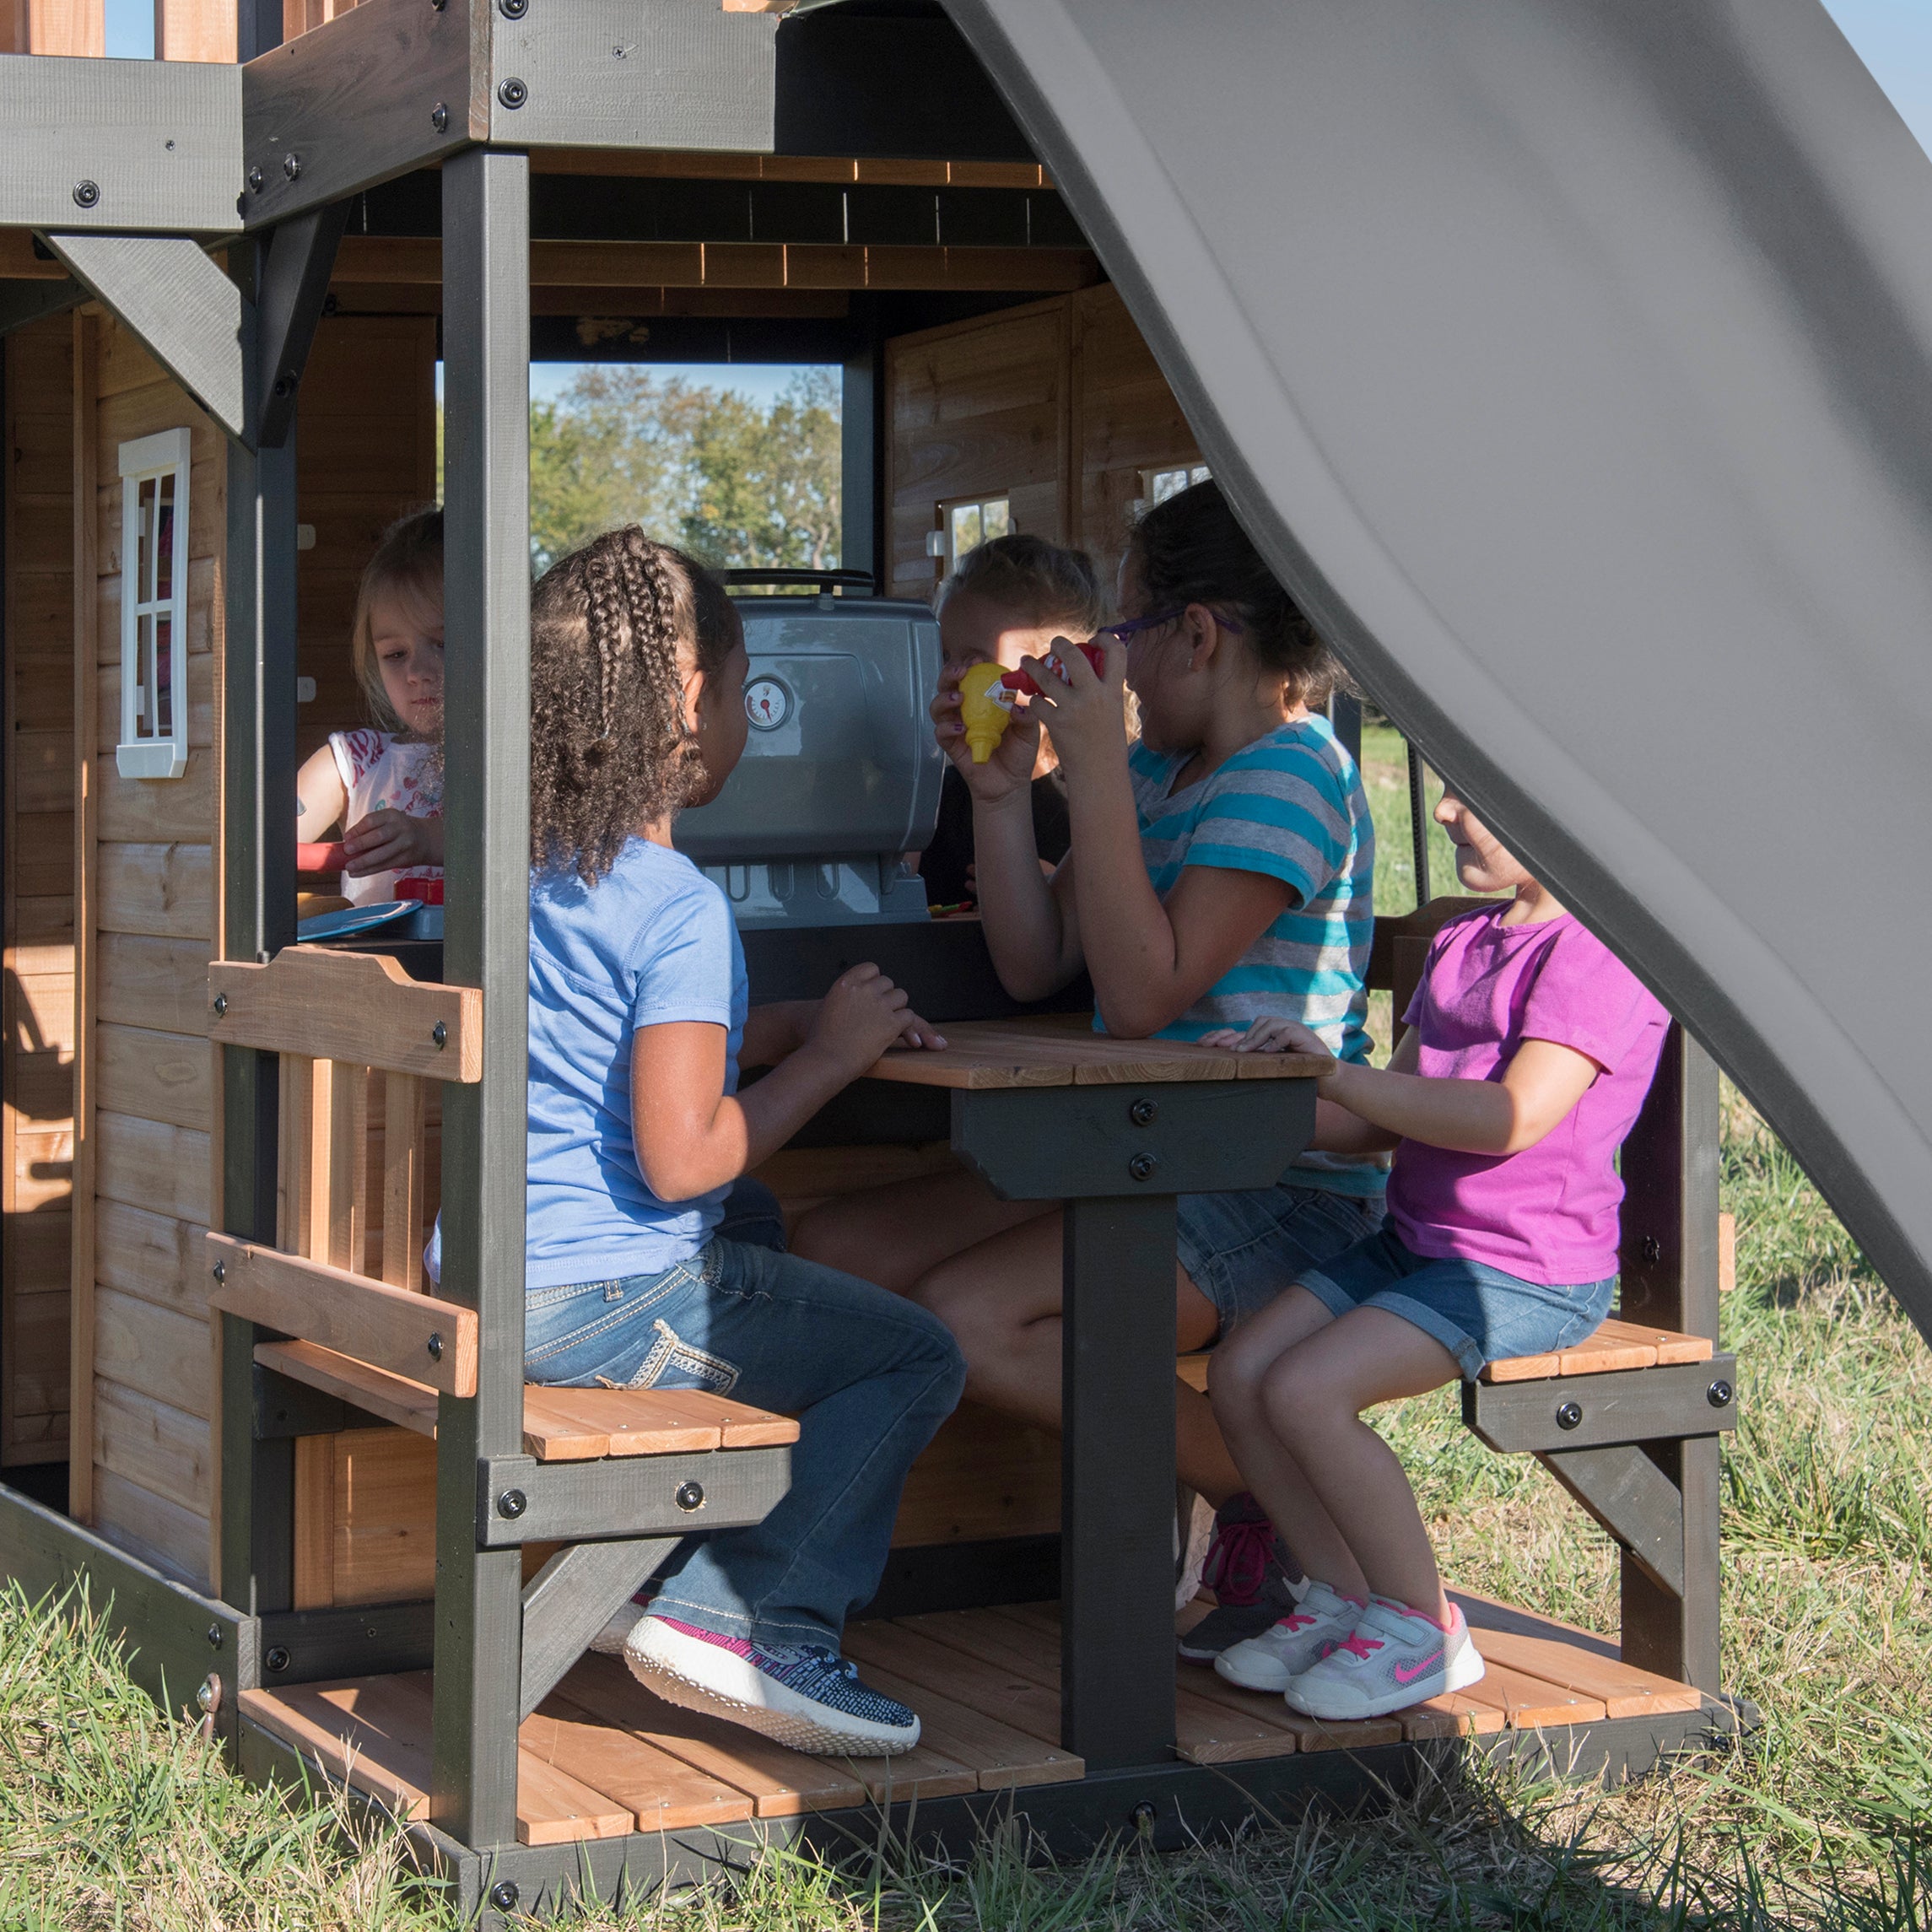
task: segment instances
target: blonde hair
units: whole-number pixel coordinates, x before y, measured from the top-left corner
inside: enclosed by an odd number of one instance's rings
[[[1035,625],[1058,623],[1087,637],[1099,628],[1104,614],[1104,599],[1095,567],[1085,553],[1055,545],[1035,535],[1016,533],[984,542],[973,548],[937,588],[932,603],[936,615],[956,594],[969,593],[1022,613]]]
[[[442,607],[444,556],[443,511],[439,505],[412,511],[388,526],[364,570],[358,590],[351,637],[353,668],[377,730],[406,737],[410,730],[397,715],[385,688],[373,634],[373,604],[378,595],[391,591],[413,591]]]

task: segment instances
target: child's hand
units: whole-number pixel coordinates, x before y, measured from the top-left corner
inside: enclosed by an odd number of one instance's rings
[[[357,877],[418,866],[441,866],[444,857],[443,823],[440,818],[415,818],[393,808],[384,808],[369,814],[347,830],[342,841],[347,855],[346,875]]]
[[[1201,1036],[1197,1044],[1244,1052],[1286,1053],[1322,1060],[1331,1069],[1339,1064],[1319,1035],[1304,1025],[1285,1017],[1265,1016],[1254,1020],[1244,1033],[1233,1028],[1222,1028]]]
[[[856,1078],[877,1061],[884,1052],[914,1028],[931,1031],[909,1012],[908,995],[871,963],[854,966],[836,980],[822,1001],[801,1052],[816,1053],[836,1063],[846,1079]]]
[[[1043,658],[1026,657],[1022,665],[1040,686],[1042,696],[1033,700],[1032,710],[1050,732],[1054,748],[1070,780],[1084,769],[1110,761],[1125,765],[1127,744],[1125,701],[1125,647],[1110,640],[1105,646],[1106,674],[1104,679],[1094,672],[1084,652],[1066,639],[1056,639],[1052,650],[1060,672],[1050,668]]]
[[[961,711],[960,682],[970,664],[952,661],[942,666],[937,692],[929,708],[936,740],[978,802],[996,803],[1028,792],[1039,753],[1039,722],[1023,700],[1015,704],[1004,735],[985,764],[974,763],[968,747]]]

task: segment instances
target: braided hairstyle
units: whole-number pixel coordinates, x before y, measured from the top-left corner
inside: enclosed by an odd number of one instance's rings
[[[682,644],[707,673],[717,672],[737,638],[734,614],[720,586],[690,557],[630,526],[605,533],[552,565],[532,591],[531,858],[537,871],[571,868],[589,885],[609,872],[627,840],[644,824],[677,810],[703,776],[697,744],[684,727],[679,656]]]
[[[1132,529],[1129,547],[1150,613],[1196,603],[1233,614],[1245,642],[1263,669],[1282,677],[1284,703],[1319,710],[1336,691],[1349,688],[1343,667],[1260,555],[1212,478],[1178,492],[1150,509]]]

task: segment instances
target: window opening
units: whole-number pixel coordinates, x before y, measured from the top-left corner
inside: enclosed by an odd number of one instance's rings
[[[968,554],[982,543],[1011,534],[1012,526],[1007,496],[954,500],[941,505],[940,553],[945,564],[945,574],[951,575]]]
[[[192,432],[181,427],[120,445],[118,467],[122,486],[121,603],[121,723],[116,763],[121,776],[145,779],[179,778],[187,764],[186,623],[187,541]]]
[[[1204,464],[1154,468],[1143,472],[1145,497],[1150,504],[1158,505],[1194,484],[1208,480],[1211,474],[1210,467]]]

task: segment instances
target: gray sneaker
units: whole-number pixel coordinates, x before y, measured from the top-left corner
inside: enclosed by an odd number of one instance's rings
[[[1258,1636],[1294,1610],[1309,1587],[1308,1579],[1254,1497],[1245,1491],[1233,1497],[1217,1512],[1213,1538],[1202,1573],[1202,1584],[1215,1593],[1218,1606],[1176,1643],[1183,1660],[1207,1665],[1237,1643]]]

